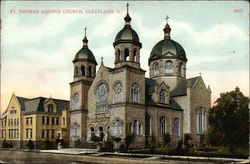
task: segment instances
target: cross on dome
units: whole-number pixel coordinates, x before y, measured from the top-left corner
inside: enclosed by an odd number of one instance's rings
[[[165,19],[166,19],[166,24],[168,24],[168,19],[171,18],[167,15]]]

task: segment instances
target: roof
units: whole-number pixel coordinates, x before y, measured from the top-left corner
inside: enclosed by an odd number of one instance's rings
[[[160,41],[153,47],[153,48],[150,54],[150,59],[154,58],[158,58],[157,59],[169,52],[173,54],[178,57],[182,57],[182,58],[186,59],[186,54],[184,49],[180,44],[175,41],[171,39],[164,39]]]
[[[16,97],[18,101],[21,106],[21,110],[24,110],[25,108],[24,102],[30,99],[26,98],[17,96]]]
[[[75,57],[73,62],[78,60],[82,60],[83,58],[83,60],[87,60],[96,64],[97,63],[95,58],[92,52],[87,46],[83,46],[77,53],[75,56]]]
[[[44,103],[48,98],[43,97],[40,97],[36,98],[30,99],[24,102],[25,106],[25,110],[24,113],[37,112],[44,112]],[[57,108],[57,112],[62,112],[62,110],[66,108],[69,104],[69,101],[56,99],[52,99],[52,101],[56,104]]]
[[[176,102],[173,98],[170,98],[170,104],[168,105],[162,104],[158,104],[153,101],[151,97],[153,92],[155,92],[155,88],[156,80],[148,78],[145,78],[145,95],[146,105],[151,106],[159,107],[162,108],[178,110],[182,110],[182,109]]]
[[[179,83],[178,83],[177,87],[173,90],[171,91],[170,95],[174,97],[178,96],[182,96],[187,94],[187,84],[189,81],[192,87],[196,81],[201,77],[199,76],[197,77],[195,77],[184,80]]]

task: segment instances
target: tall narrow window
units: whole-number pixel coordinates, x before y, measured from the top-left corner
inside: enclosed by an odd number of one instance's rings
[[[91,140],[92,140],[95,134],[94,129],[93,127],[90,128],[90,131],[91,135],[90,133]]]
[[[52,130],[51,133],[51,138],[54,138],[55,136],[55,130]]]
[[[173,124],[174,122],[173,129],[173,135],[175,136],[179,136],[179,118],[175,118]]]
[[[123,133],[122,129],[123,125],[123,122],[121,120],[117,120],[112,124],[111,129],[112,136],[113,135],[119,135]]]
[[[46,117],[42,116],[42,124],[45,124],[45,118]]]
[[[157,76],[155,75],[159,75],[159,67],[158,63],[154,63],[153,68],[153,72],[154,70],[153,75]]]
[[[92,77],[92,67],[90,66],[88,66],[88,76],[91,77]]]
[[[32,138],[32,129],[30,129],[30,138]]]
[[[102,142],[104,137],[103,127],[99,127],[99,137]]]
[[[121,56],[119,48],[117,51],[117,62],[120,62],[121,60]]]
[[[50,104],[48,106],[48,112],[53,112],[53,106],[54,105]]]
[[[146,135],[151,135],[151,119],[149,114],[146,114],[145,119],[145,123],[146,127],[145,125],[145,131]]]
[[[160,134],[162,135],[166,133],[166,120],[164,116],[163,115],[160,119]]]
[[[42,132],[41,137],[44,138],[45,138],[45,130],[42,130]]]
[[[47,117],[47,123],[48,125],[50,121],[50,117]]]
[[[114,91],[114,102],[121,102],[122,98],[121,93],[122,95],[122,87],[121,82],[117,82],[116,84],[115,82]]]
[[[167,61],[165,64],[165,74],[168,75],[172,75],[173,71],[173,63],[171,61]]]
[[[65,126],[66,121],[64,116],[63,118],[63,125]]]
[[[137,59],[136,54],[137,56],[137,52],[135,48],[133,51],[133,56],[132,61],[138,62]]]
[[[140,123],[138,127],[138,134],[141,135],[142,133],[142,124]]]
[[[160,103],[164,103],[165,105],[166,101],[166,91],[165,90],[161,90],[160,95]]]
[[[59,117],[56,117],[56,125],[59,125]]]
[[[49,138],[50,136],[49,131],[51,130],[47,130],[46,133],[46,138]]]
[[[124,61],[128,61],[127,60],[129,56],[129,51],[130,50],[126,49],[124,51]]]
[[[196,115],[197,119],[196,118],[197,122],[196,120],[197,124],[197,132],[200,133],[204,133],[206,130],[207,124],[206,126],[207,122],[207,118],[205,108],[204,110],[201,106],[199,110],[198,108]]]
[[[137,83],[134,83],[132,86],[132,102],[139,102],[139,87]]]
[[[85,66],[81,66],[81,75],[84,76],[85,76]]]
[[[26,129],[26,138],[28,138],[29,133],[29,129]]]

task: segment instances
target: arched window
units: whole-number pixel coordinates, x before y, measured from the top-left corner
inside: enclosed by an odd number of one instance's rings
[[[138,134],[138,121],[136,120],[134,120],[133,127],[133,132],[136,134]]]
[[[114,88],[114,102],[121,102],[122,100],[122,86],[121,82],[116,82]]]
[[[81,75],[84,76],[85,76],[85,66],[81,66]]]
[[[173,63],[171,61],[167,61],[165,64],[165,74],[168,75],[172,75],[173,71]]]
[[[90,66],[88,66],[88,76],[91,77],[92,77],[92,72],[91,74],[92,70],[92,67]]]
[[[112,136],[113,135],[119,135],[123,133],[123,122],[121,120],[117,120],[112,124],[111,129]]]
[[[79,75],[78,74],[78,68],[79,67],[75,66],[75,76]]]
[[[107,100],[108,92],[108,88],[106,84],[104,83],[100,83],[102,84],[99,84],[96,90],[96,102],[99,103],[106,102]]]
[[[96,91],[96,113],[106,113],[108,109],[107,105],[108,95],[108,88],[106,84],[104,83],[100,83],[97,88]]]
[[[160,103],[166,103],[166,91],[165,90],[161,90],[160,95]]]
[[[159,75],[159,67],[158,63],[154,63],[153,66],[153,71],[154,69],[153,75]]]
[[[120,50],[118,48],[117,53],[117,61],[118,63],[121,59]]]
[[[54,105],[50,104],[48,106],[48,112],[53,112],[53,106]]]
[[[146,114],[145,119],[145,123],[146,127],[145,125],[145,131],[146,135],[151,135],[151,119],[149,114]]]
[[[197,119],[197,132],[200,133],[204,133],[206,131],[207,125],[206,126],[207,122],[207,117],[205,109],[204,110],[201,106],[197,111],[196,115]]]
[[[137,83],[134,83],[132,86],[132,102],[139,102],[139,87]]]
[[[163,115],[160,119],[160,134],[162,135],[166,133],[166,120],[164,116]]]
[[[124,51],[124,61],[127,61],[127,57],[129,57],[129,51],[130,50],[126,49]]]
[[[179,136],[180,135],[179,132],[179,118],[175,118],[173,124],[173,135],[175,136]]]
[[[98,130],[99,130],[99,135],[100,141],[103,141],[104,136],[103,127],[100,126]]]
[[[92,126],[90,129],[90,139],[93,140],[93,138],[95,135],[94,128]]]
[[[136,60],[136,56],[137,52],[135,48],[133,51],[133,56],[132,61],[134,61],[139,62]]]
[[[129,125],[129,133],[133,133],[133,129],[132,122],[130,122]]]
[[[142,133],[142,125],[143,124],[139,123],[138,130],[138,134],[141,135]]]
[[[185,77],[185,71],[184,64],[182,63],[180,63],[179,67],[178,72],[180,76]]]

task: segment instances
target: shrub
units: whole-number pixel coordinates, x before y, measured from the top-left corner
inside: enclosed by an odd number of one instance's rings
[[[190,148],[189,140],[193,139],[192,138],[190,134],[184,134],[184,145],[188,148]]]
[[[9,146],[8,142],[7,142],[5,138],[2,143],[2,147],[4,148],[8,148]]]
[[[171,138],[168,132],[163,135],[164,144],[165,146],[169,144],[171,140]]]
[[[13,143],[11,141],[8,146],[9,148],[13,148]]]
[[[26,143],[26,147],[29,149],[33,149],[34,148],[34,144],[32,140],[30,140]]]
[[[44,142],[45,148],[46,149],[52,149],[53,147],[53,143],[51,141],[47,140]]]
[[[183,142],[184,141],[180,140],[177,145],[177,146],[175,150],[175,154],[180,155],[188,154],[187,153],[188,149],[183,147]]]
[[[135,139],[135,134],[133,133],[129,133],[127,134],[126,135],[125,140],[126,150],[128,150],[129,146],[129,145],[133,143]]]
[[[107,140],[104,142],[104,146],[102,147],[100,151],[104,151],[113,152],[114,146],[114,144],[112,138],[108,132],[107,136]]]

